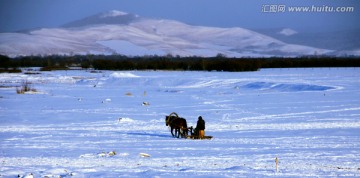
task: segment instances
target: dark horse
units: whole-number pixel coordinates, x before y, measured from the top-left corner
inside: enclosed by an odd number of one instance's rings
[[[167,116],[166,115],[165,122],[167,127],[168,125],[171,129],[171,133],[173,137],[175,137],[179,138],[180,134],[182,138],[186,138],[188,134],[188,131],[186,119],[182,118],[181,118],[174,112]],[[175,130],[175,135],[173,132],[174,128]]]

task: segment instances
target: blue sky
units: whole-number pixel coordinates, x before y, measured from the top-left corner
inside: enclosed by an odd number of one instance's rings
[[[346,29],[360,29],[360,1],[358,0],[0,0],[0,32],[5,32],[44,27],[57,27],[63,24],[92,15],[110,10],[119,10],[134,13],[146,17],[163,18],[177,20],[193,25],[198,25],[222,27],[240,27],[252,29],[290,28],[300,31],[334,31]],[[298,12],[280,12],[276,13],[262,12],[263,7],[269,8],[269,5],[285,5],[287,8],[291,6],[315,6],[319,7],[328,6],[334,7],[345,6],[354,7],[354,12],[337,13],[321,12],[312,13]]]

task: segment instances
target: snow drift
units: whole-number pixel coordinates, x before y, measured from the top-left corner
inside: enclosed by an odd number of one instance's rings
[[[336,87],[325,86],[309,84],[293,83],[281,83],[263,82],[251,82],[253,83],[249,83],[241,87],[248,89],[259,90],[268,90],[287,91],[299,92],[304,91],[325,91],[333,89],[336,89]]]
[[[131,73],[119,72],[115,72],[111,74],[110,73],[110,77],[117,78],[133,78],[140,77]]]

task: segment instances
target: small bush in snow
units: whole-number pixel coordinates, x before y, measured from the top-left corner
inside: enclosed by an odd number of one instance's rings
[[[36,89],[31,88],[31,83],[27,81],[26,81],[22,83],[21,86],[16,88],[17,95],[18,94],[24,94],[26,92],[33,91],[31,92],[36,92]]]

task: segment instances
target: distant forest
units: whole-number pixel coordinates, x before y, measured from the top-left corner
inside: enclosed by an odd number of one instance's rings
[[[152,56],[130,57],[119,55],[85,55],[65,56],[61,55],[43,56],[27,56],[12,58],[6,56],[0,55],[0,71],[13,72],[19,71],[18,68],[23,67],[41,67],[41,70],[66,70],[76,68],[84,68],[82,69],[92,68],[98,70],[173,70],[196,71],[229,71],[233,72],[246,71],[256,71],[262,68],[293,68],[324,67],[360,67],[360,57],[340,57],[318,56],[307,56],[292,58],[279,57],[263,58],[229,58],[220,54],[214,57],[199,57],[195,56],[191,57],[184,57],[168,55],[166,56]]]

